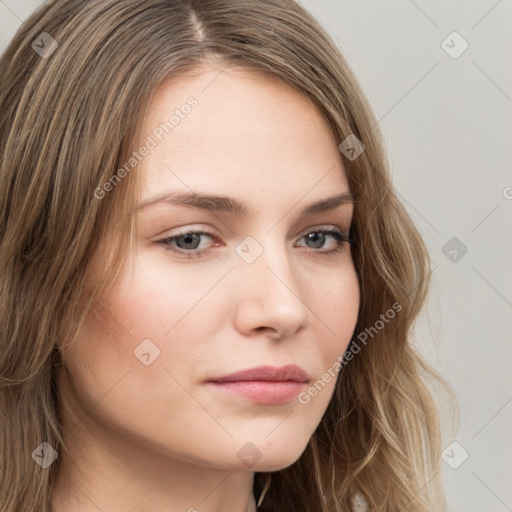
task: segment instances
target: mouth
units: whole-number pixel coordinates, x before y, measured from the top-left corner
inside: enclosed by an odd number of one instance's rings
[[[287,403],[294,399],[304,388],[309,379],[305,371],[300,367],[293,365],[289,365],[279,368],[275,367],[263,366],[242,371],[208,380],[207,383],[211,385],[216,389],[225,392],[232,393],[260,404],[269,405],[275,405]]]

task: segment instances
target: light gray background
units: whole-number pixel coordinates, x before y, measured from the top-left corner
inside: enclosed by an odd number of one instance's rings
[[[512,228],[512,174],[511,170],[512,124],[512,0],[358,0],[300,0],[333,37],[357,75],[375,112],[386,141],[396,188],[428,245],[433,265],[433,285],[427,308],[415,331],[415,342],[421,351],[449,382],[457,395],[461,411],[460,426],[455,435],[445,434],[443,448],[456,441],[445,453],[445,458],[455,469],[443,461],[444,476],[450,510],[469,512],[512,512],[512,441],[509,433],[512,422]],[[0,51],[4,48],[22,22],[42,2],[34,0],[0,0]],[[467,254],[452,253],[453,262],[443,252],[443,247],[454,236],[467,247]],[[464,41],[452,36],[442,43],[455,30],[470,45],[459,57],[453,58],[444,51],[459,52]],[[448,415],[443,415],[444,423],[449,427]],[[469,457],[461,464],[466,451]]]

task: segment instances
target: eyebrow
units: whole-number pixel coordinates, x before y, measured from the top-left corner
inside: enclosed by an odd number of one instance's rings
[[[249,214],[249,210],[245,202],[226,196],[192,192],[182,192],[176,191],[162,194],[146,200],[142,202],[138,205],[137,210],[143,209],[155,204],[162,203],[181,205],[196,208],[207,211],[212,211],[224,213],[239,217],[245,217]],[[302,218],[334,209],[340,205],[351,204],[355,202],[353,194],[349,192],[343,192],[343,193],[322,199],[310,204],[304,209],[299,218]]]

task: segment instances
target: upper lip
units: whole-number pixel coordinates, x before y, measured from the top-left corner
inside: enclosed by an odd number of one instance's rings
[[[226,382],[249,381],[267,381],[274,382],[285,381],[308,382],[308,376],[303,369],[295,365],[287,365],[281,367],[265,366],[261,366],[246,370],[239,371],[228,375],[213,378],[208,381],[213,382]]]

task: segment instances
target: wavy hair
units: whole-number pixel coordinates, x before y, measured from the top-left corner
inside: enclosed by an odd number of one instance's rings
[[[50,511],[52,489],[60,459],[44,470],[30,456],[43,440],[60,452],[68,450],[62,440],[55,374],[62,363],[56,345],[76,341],[85,316],[97,297],[115,281],[131,247],[134,225],[135,172],[128,175],[100,202],[94,194],[129,157],[139,133],[140,122],[156,89],[168,78],[194,71],[211,58],[225,66],[240,67],[282,80],[309,99],[326,120],[339,143],[352,134],[365,144],[363,153],[356,159],[343,158],[349,185],[355,197],[352,252],[361,290],[360,311],[356,328],[356,339],[397,303],[401,311],[374,334],[339,375],[332,400],[302,455],[290,466],[278,471],[255,473],[254,491],[263,508],[279,512],[328,512],[354,510],[363,503],[374,512],[424,512],[442,508],[443,498],[440,465],[440,432],[437,408],[425,379],[436,375],[411,345],[411,328],[423,305],[429,285],[430,264],[425,244],[393,189],[385,150],[377,121],[350,67],[332,40],[307,11],[292,0],[54,0],[42,6],[23,23],[0,59],[0,432],[0,508],[3,512]],[[111,253],[103,255],[103,267],[92,267],[93,256],[114,222],[117,230]],[[40,56],[33,43],[45,48],[44,31],[59,44],[50,55]]]

